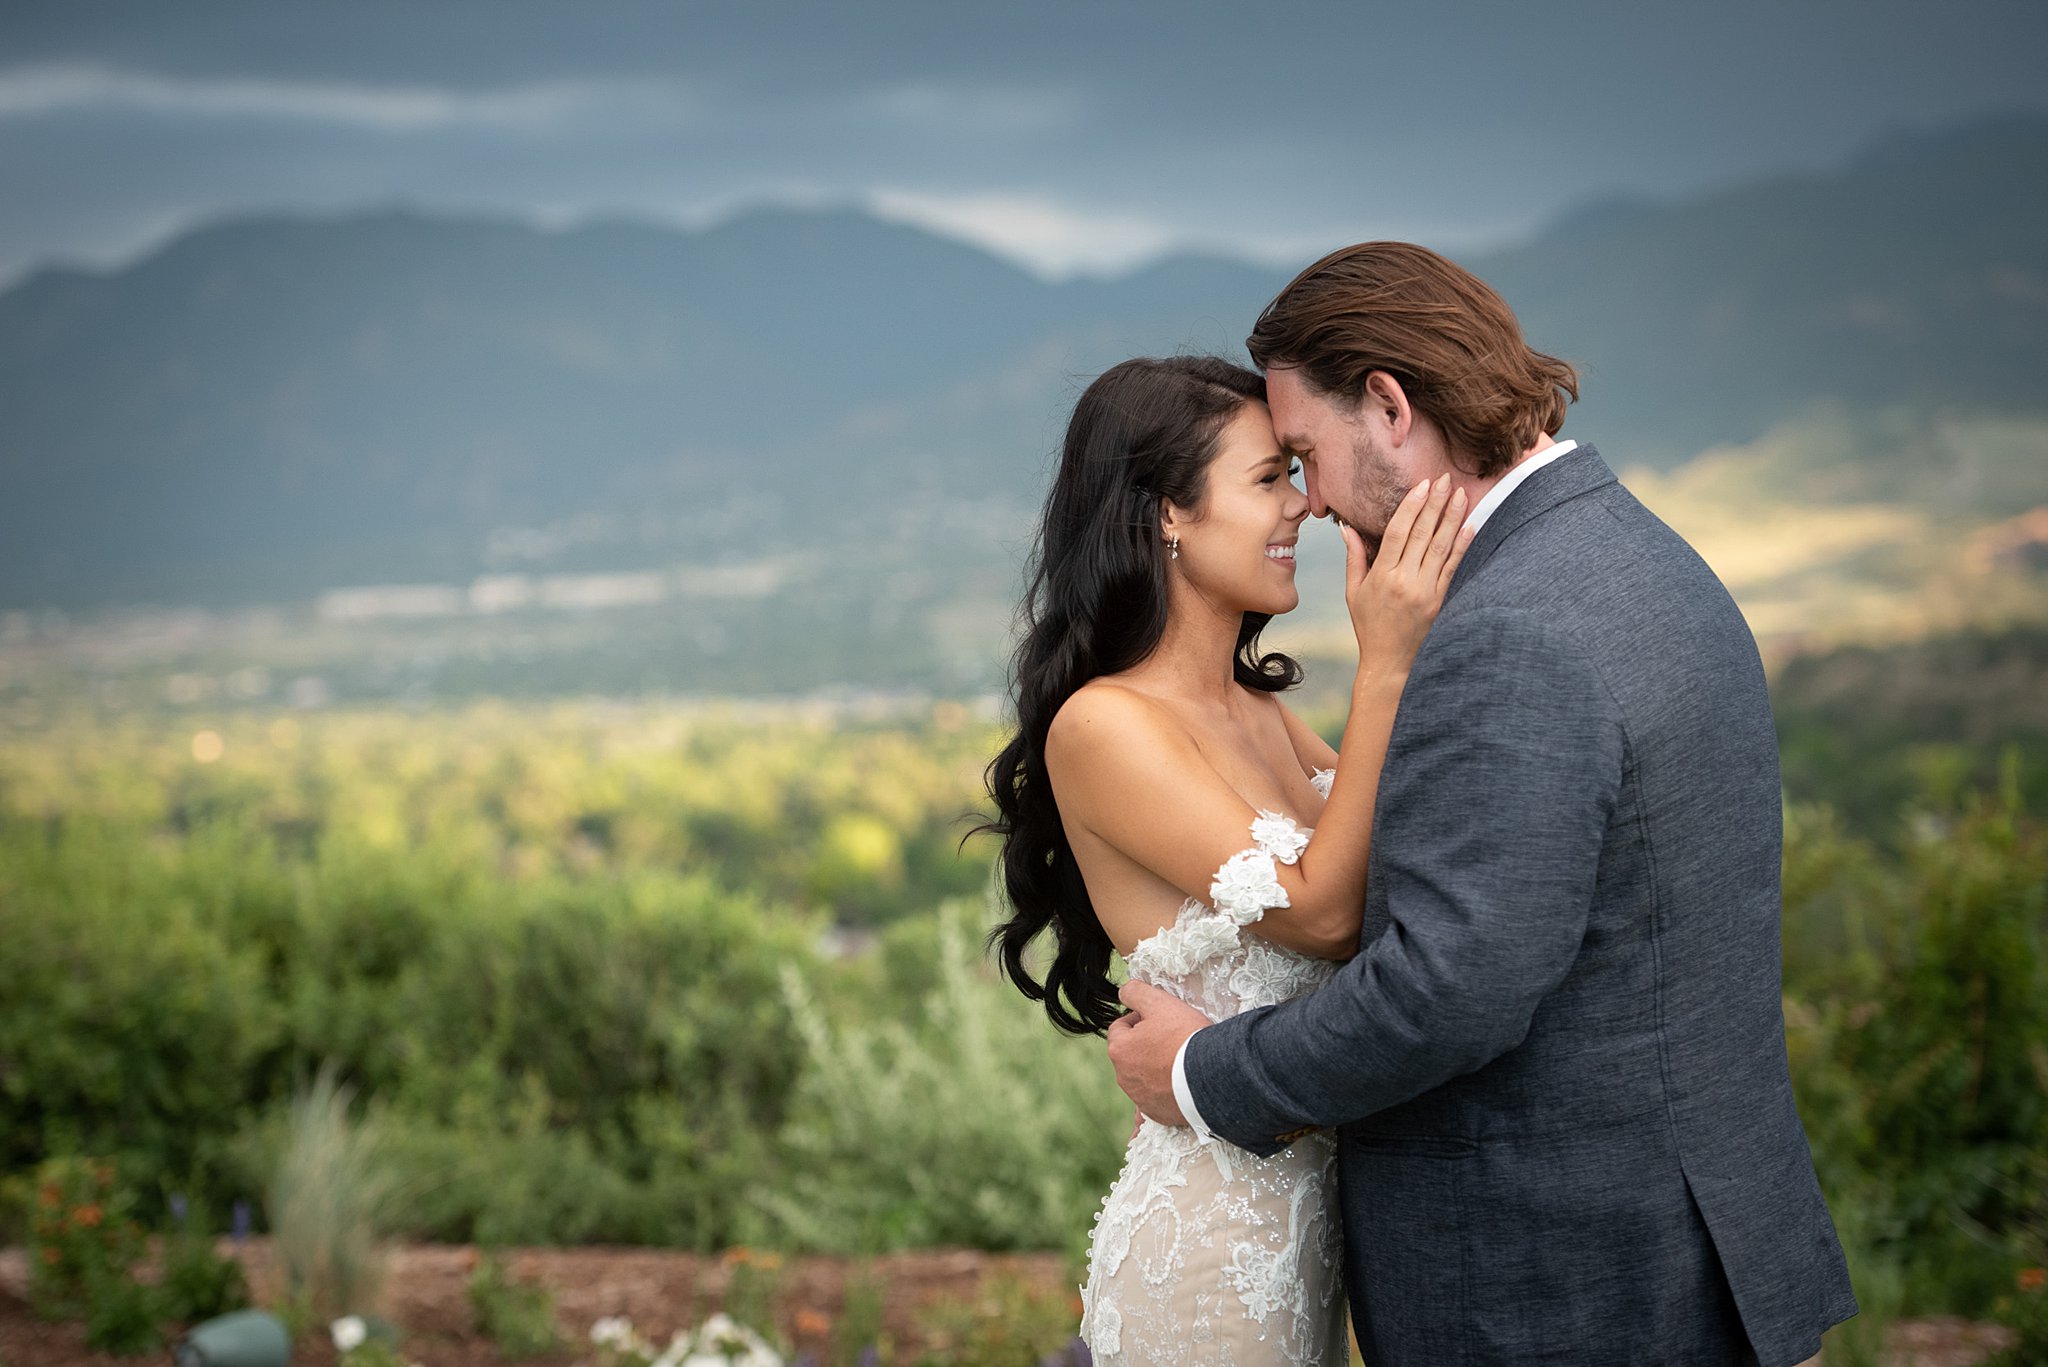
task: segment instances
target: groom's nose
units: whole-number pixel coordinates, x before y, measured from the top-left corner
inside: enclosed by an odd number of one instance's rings
[[[1309,512],[1319,518],[1326,516],[1329,510],[1320,493],[1318,480],[1314,469],[1304,464],[1303,474],[1304,484],[1304,491],[1308,501]]]

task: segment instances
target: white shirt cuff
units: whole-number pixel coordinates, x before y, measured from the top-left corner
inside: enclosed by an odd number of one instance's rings
[[[1176,1102],[1188,1124],[1198,1139],[1204,1143],[1213,1142],[1214,1136],[1197,1110],[1187,1078],[1185,1064],[1188,1045],[1185,1040],[1176,1054],[1172,1069],[1172,1086]]]

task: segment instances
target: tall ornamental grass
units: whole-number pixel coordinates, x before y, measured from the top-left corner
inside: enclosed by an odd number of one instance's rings
[[[323,1064],[305,1089],[293,1098],[282,1144],[265,1195],[266,1211],[283,1266],[289,1301],[322,1322],[375,1310],[389,1269],[387,1240],[404,1194],[380,1151],[379,1127],[374,1117],[351,1115],[356,1089],[340,1081],[332,1064]]]

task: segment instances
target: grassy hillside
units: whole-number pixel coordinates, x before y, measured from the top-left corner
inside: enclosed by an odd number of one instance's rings
[[[1733,592],[1773,660],[1849,642],[1901,642],[1968,629],[2048,621],[2048,419],[1820,412],[1781,426],[1754,443],[1711,450],[1667,475],[1631,468],[1622,476],[1632,490],[1695,546]]]

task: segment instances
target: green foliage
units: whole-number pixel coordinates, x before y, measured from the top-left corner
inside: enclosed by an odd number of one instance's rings
[[[85,1319],[87,1347],[119,1355],[137,1355],[156,1351],[162,1344],[161,1325],[165,1317],[161,1295],[156,1287],[143,1285],[127,1274],[101,1268],[88,1280],[88,1301]]]
[[[918,1359],[919,1367],[1034,1367],[1066,1355],[1074,1340],[1079,1314],[1072,1292],[1046,1290],[1014,1277],[992,1277],[971,1300],[943,1300],[927,1308],[920,1317],[920,1327],[927,1339],[927,1351]]]
[[[1827,802],[1858,835],[1890,838],[1903,812],[1930,804],[1957,805],[1969,792],[1996,788],[2012,772],[2025,809],[2038,812],[2048,808],[2048,625],[2022,624],[1973,630],[1892,646],[1854,646],[1790,659],[1771,682],[1786,790],[1798,802]]]
[[[886,1287],[868,1265],[862,1265],[849,1273],[844,1286],[841,1311],[833,1328],[830,1359],[831,1367],[856,1367],[863,1352],[872,1349],[878,1358],[885,1360],[892,1354],[893,1343],[885,1328]]]
[[[1884,1367],[1894,1360],[1886,1354],[1886,1340],[1903,1304],[1904,1282],[1894,1251],[1877,1249],[1872,1243],[1881,1233],[1872,1226],[1882,1207],[1838,1191],[1831,1201],[1831,1211],[1841,1240],[1859,1307],[1857,1314],[1828,1332],[1823,1345],[1827,1367]]]
[[[194,1210],[165,1242],[162,1288],[165,1317],[185,1324],[196,1323],[248,1306],[250,1299],[246,1278],[239,1260],[221,1255],[204,1219]]]
[[[739,1324],[771,1330],[778,1321],[783,1291],[784,1260],[779,1254],[754,1250],[743,1246],[728,1250],[722,1260],[728,1271],[722,1306],[724,1313]]]
[[[1824,1183],[1837,1207],[1854,1211],[1867,1256],[1896,1267],[1905,1288],[1901,1309],[1982,1311],[2007,1280],[2014,1239],[2048,1215],[2048,1191],[2036,1161],[2048,1145],[2048,831],[2024,814],[2011,768],[2001,791],[1917,812],[1896,866],[1812,813],[1794,813],[1787,859],[1788,1035],[1802,1106]]]
[[[512,1282],[502,1258],[494,1255],[483,1257],[468,1283],[467,1292],[476,1327],[508,1358],[521,1358],[550,1352],[559,1341],[552,1294],[544,1287]]]
[[[340,1367],[411,1367],[393,1342],[382,1338],[370,1337],[357,1346],[339,1355],[336,1360]]]
[[[2036,1266],[2022,1270],[2012,1293],[2002,1299],[1997,1308],[1999,1322],[2014,1332],[2016,1342],[1989,1361],[1989,1367],[2037,1367],[2048,1360],[2048,1280],[2043,1268]]]
[[[486,707],[427,719],[339,714],[230,724],[224,757],[206,765],[140,722],[0,741],[0,1226],[34,1244],[44,1159],[111,1155],[133,1193],[117,1226],[163,1224],[162,1193],[182,1190],[202,1210],[270,1185],[291,1143],[294,1092],[320,1059],[374,1104],[375,1169],[404,1199],[389,1232],[482,1244],[603,1242],[867,1252],[935,1244],[1078,1250],[1120,1162],[1129,1116],[1096,1041],[1065,1039],[989,969],[975,944],[979,918],[952,899],[985,883],[986,861],[951,853],[993,736],[971,727],[847,728],[716,719],[655,707],[591,711]],[[1901,744],[1871,792],[1919,794],[1906,813],[1794,801],[1786,818],[1784,947],[1787,1037],[1802,1113],[1867,1314],[1831,1339],[1831,1355],[1868,1355],[1885,1317],[1935,1311],[1984,1312],[2011,1290],[2048,1206],[2048,1104],[2045,853],[2031,749],[2011,759],[2003,790],[1983,797],[1975,764]],[[771,1323],[773,1278],[747,1272],[733,1289],[749,1322]],[[171,1241],[166,1288],[228,1274]],[[87,1314],[84,1253],[73,1259],[66,1314]],[[283,1307],[303,1330],[323,1322],[304,1288]],[[359,1139],[362,1122],[330,1099],[328,1120]],[[820,955],[828,914],[840,924],[836,958]],[[1881,760],[1865,756],[1842,782],[1863,786]]]
[[[132,1272],[144,1249],[141,1227],[133,1220],[134,1197],[112,1161],[60,1158],[42,1163],[35,1173],[36,1204],[30,1249],[31,1299],[38,1314],[51,1319],[84,1318],[88,1345],[100,1351],[127,1355],[151,1351],[161,1343],[159,1327],[167,1312],[160,1290],[137,1282]]]
[[[30,1163],[45,1153],[118,1153],[137,1188],[150,1191],[218,1158],[212,1142],[247,1113],[249,1074],[280,1037],[284,1014],[265,988],[263,959],[249,947],[222,936],[188,886],[160,878],[164,860],[140,832],[117,829],[87,813],[48,823],[0,822],[0,1001],[0,1060],[0,1166]]]
[[[196,1204],[222,1204],[265,1180],[297,1077],[326,1058],[383,1107],[390,1164],[411,1190],[403,1232],[448,1240],[641,1242],[717,1248],[747,1236],[743,1194],[759,1178],[803,1055],[777,979],[785,964],[812,972],[821,923],[814,913],[727,887],[718,871],[744,869],[751,884],[800,892],[820,858],[805,842],[840,818],[866,813],[848,829],[894,832],[895,858],[843,870],[844,913],[879,916],[985,876],[980,862],[954,854],[951,815],[969,808],[982,738],[939,726],[924,734],[707,724],[680,714],[517,714],[488,705],[430,727],[402,717],[279,718],[230,735],[224,759],[200,766],[139,723],[0,743],[0,933],[11,945],[0,971],[0,1042],[0,1172],[59,1152],[122,1152],[144,1190],[185,1189]]]
[[[57,1158],[42,1163],[35,1171],[36,1206],[31,1227],[30,1260],[30,1297],[39,1315],[54,1319],[77,1317],[118,1282],[126,1280],[142,1252],[142,1231],[133,1218],[133,1190],[118,1179],[117,1165],[108,1160]]]
[[[1100,1042],[1065,1038],[1049,1027],[1041,1012],[986,967],[958,906],[950,904],[934,920],[935,970],[909,1019],[835,1023],[825,1017],[803,975],[789,971],[785,990],[809,1051],[775,1173],[755,1197],[775,1239],[800,1247],[852,1253],[951,1243],[996,1248],[1084,1247],[1092,1215],[1121,1165],[1130,1112],[1112,1079]]]

